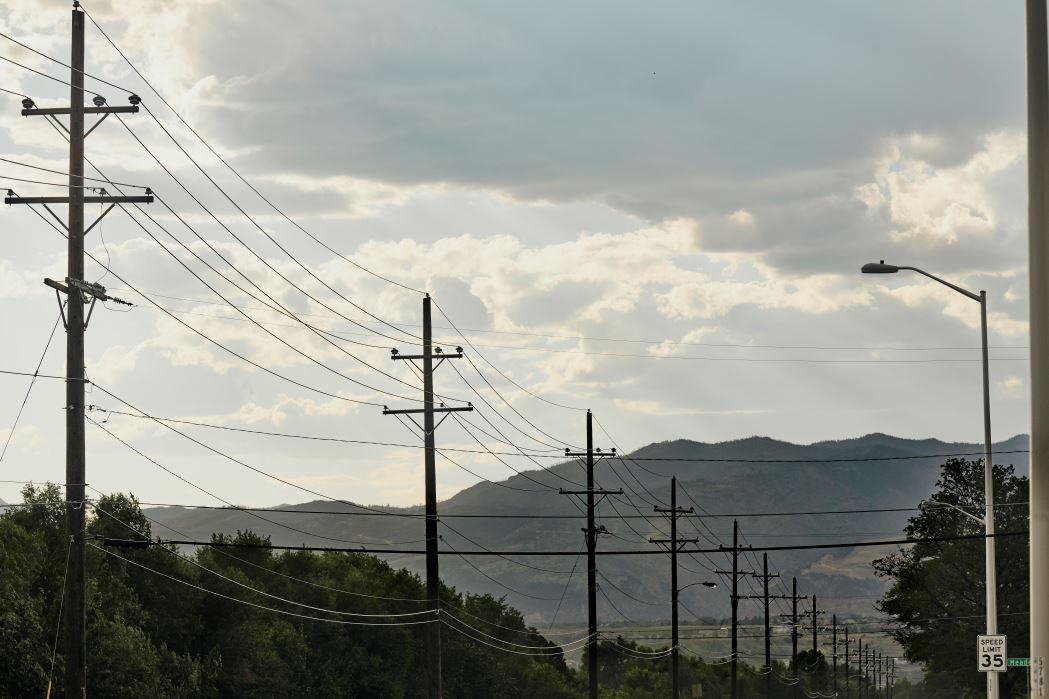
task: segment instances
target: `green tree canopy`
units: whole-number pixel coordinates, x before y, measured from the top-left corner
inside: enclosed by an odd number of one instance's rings
[[[878,607],[900,623],[893,633],[909,660],[921,663],[927,671],[928,697],[976,697],[985,693],[985,677],[976,669],[976,637],[985,630],[985,545],[983,539],[918,543],[874,562],[875,572],[893,582]],[[936,492],[922,504],[920,513],[909,520],[906,535],[919,539],[984,533],[982,525],[956,510],[935,503],[948,503],[982,517],[984,501],[983,462],[952,458],[943,465]],[[1004,536],[996,539],[998,584],[998,630],[1008,636],[1008,653],[1015,658],[1028,655],[1028,538],[1024,536]],[[995,466],[993,470],[996,532],[1020,532],[1028,529],[1028,478],[1016,476],[1012,467]],[[1022,696],[1026,674],[1021,667],[1000,675],[1001,696]]]

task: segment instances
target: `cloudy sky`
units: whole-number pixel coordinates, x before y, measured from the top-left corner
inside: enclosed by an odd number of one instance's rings
[[[448,420],[437,437],[442,447],[547,450],[581,443],[587,406],[599,419],[598,444],[628,448],[675,437],[715,442],[758,434],[805,443],[878,432],[976,442],[981,439],[978,305],[916,275],[860,277],[859,265],[877,259],[923,267],[990,296],[994,433],[999,439],[1027,431],[1026,202],[1022,5],[992,1],[555,3],[142,2],[93,1],[85,6],[136,67],[210,146],[294,222],[294,226],[231,173],[131,70],[89,21],[87,71],[138,95],[176,142],[146,112],[104,124],[88,138],[88,157],[108,179],[152,187],[164,202],[110,214],[89,237],[89,276],[136,306],[96,308],[88,333],[89,404],[134,413],[111,394],[152,415],[257,430],[413,445],[419,437],[380,408],[418,407],[419,378],[388,349],[413,350],[422,314],[419,288],[433,293],[435,334],[446,348],[469,342],[466,359],[439,368],[437,391],[479,406],[466,424]],[[187,435],[251,465],[323,494],[365,502],[411,504],[422,500],[421,454],[416,448],[301,441],[183,426]],[[33,371],[58,315],[54,294],[40,280],[66,276],[63,238],[25,206],[1,208],[0,305],[5,330],[0,369]],[[302,491],[267,480],[148,420],[96,411],[92,418],[161,465],[229,501],[272,504],[312,499]],[[62,383],[39,380],[0,467],[2,480],[63,480]],[[89,483],[102,490],[131,490],[148,502],[216,502],[89,424]],[[61,0],[0,1],[1,31],[52,57],[69,60],[69,6]],[[6,94],[0,116],[0,158],[66,171],[64,140],[44,119],[19,117],[19,98]],[[489,455],[448,453],[459,463],[439,462],[440,496],[511,471]],[[0,85],[51,107],[68,99],[68,88],[5,62]],[[2,377],[1,436],[5,436],[26,391],[26,377]],[[66,81],[69,70],[4,40],[1,55]],[[4,162],[0,175],[60,183],[62,176]],[[42,370],[62,374],[64,337],[60,327]],[[20,194],[59,194],[62,189],[0,178]],[[127,92],[89,80],[113,104],[125,104]],[[4,482],[0,499],[17,499],[19,484]],[[327,340],[295,319],[339,335]],[[515,469],[531,465],[524,457],[504,456]]]

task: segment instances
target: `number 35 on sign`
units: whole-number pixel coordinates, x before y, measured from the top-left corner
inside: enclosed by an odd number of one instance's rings
[[[1007,660],[1006,635],[978,635],[978,670],[982,672],[1004,672],[1008,670]]]

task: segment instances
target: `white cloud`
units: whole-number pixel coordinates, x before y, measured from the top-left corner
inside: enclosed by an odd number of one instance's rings
[[[939,168],[920,157],[921,152],[929,147],[929,143],[918,135],[891,143],[889,154],[879,165],[873,182],[859,186],[856,195],[873,213],[885,215],[893,227],[891,235],[896,242],[915,241],[931,246],[956,243],[959,239],[979,236],[989,238],[998,224],[998,216],[988,190],[989,180],[1021,160],[1025,154],[1026,138],[1019,132],[998,132],[986,136],[982,149],[960,166]]]

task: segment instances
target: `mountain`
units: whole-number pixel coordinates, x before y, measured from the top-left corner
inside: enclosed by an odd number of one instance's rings
[[[859,438],[802,445],[760,437],[713,443],[679,440],[650,444],[622,459],[601,460],[595,470],[595,480],[603,488],[622,488],[625,495],[606,498],[598,506],[599,520],[611,533],[599,539],[599,550],[653,549],[647,537],[664,537],[668,525],[652,508],[669,502],[670,475],[679,478],[679,506],[696,506],[696,512],[720,516],[679,520],[679,536],[699,537],[698,547],[716,548],[717,541],[731,543],[733,513],[767,513],[737,518],[745,543],[770,546],[899,538],[911,510],[778,517],[771,513],[912,508],[931,493],[946,454],[980,454],[982,445],[896,438],[882,433]],[[557,495],[557,488],[576,489],[586,476],[581,461],[571,460],[495,483],[481,482],[439,504],[444,548],[477,549],[470,539],[496,550],[583,550],[580,511],[569,496]],[[208,539],[212,533],[251,529],[285,545],[348,546],[344,541],[412,549],[422,548],[423,522],[417,517],[324,514],[352,510],[344,503],[316,501],[276,508],[287,511],[250,513],[233,509],[149,508],[144,514],[173,531],[154,525],[154,534],[172,538]],[[548,624],[563,595],[556,621],[575,624],[586,619],[585,561],[572,556],[519,558],[521,564],[501,558],[447,556],[441,558],[442,579],[462,589],[504,595],[536,625]],[[871,603],[884,590],[884,583],[872,576],[869,562],[891,548],[865,547],[769,552],[770,567],[788,587],[796,575],[801,593],[819,590],[821,607],[836,612],[871,613]],[[602,620],[660,621],[669,618],[669,562],[666,556],[599,556]],[[698,585],[682,592],[681,602],[696,615],[722,619],[729,610],[725,586],[711,571],[731,567],[727,553],[680,556],[682,586],[699,580],[719,580],[717,591]],[[995,445],[996,463],[1012,464],[1026,474],[1028,438],[1022,434]],[[422,572],[425,566],[420,555],[385,555],[392,563]],[[740,557],[740,570],[760,572],[760,552]],[[530,519],[473,518],[466,514],[529,514]],[[404,515],[420,515],[422,507],[376,509]],[[757,582],[747,578],[741,585],[741,595],[758,592]],[[741,608],[741,616],[757,616],[760,602]],[[575,568],[566,591],[567,572]],[[491,579],[513,588],[511,593]]]

